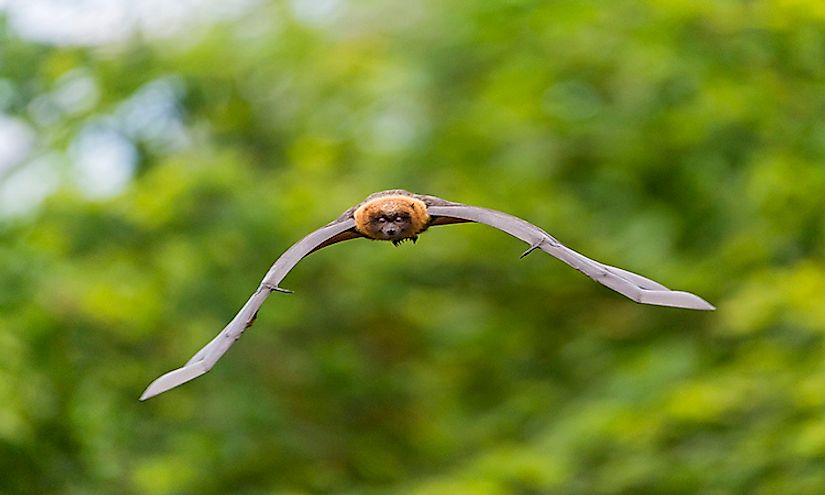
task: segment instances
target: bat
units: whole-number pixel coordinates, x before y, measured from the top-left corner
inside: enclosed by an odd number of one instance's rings
[[[557,258],[587,276],[638,303],[698,310],[712,310],[716,308],[700,297],[688,292],[672,290],[643,276],[593,260],[565,246],[542,229],[520,218],[496,210],[452,202],[434,196],[414,194],[404,190],[397,189],[374,193],[330,223],[314,231],[287,249],[273,264],[256,290],[236,315],[217,336],[202,348],[182,367],[164,374],[152,382],[141,395],[140,400],[146,400],[207,373],[253,322],[261,305],[272,292],[291,292],[279,286],[283,279],[303,258],[317,250],[344,241],[357,238],[390,241],[395,245],[405,241],[415,242],[420,234],[432,226],[472,222],[492,226],[524,242],[529,246],[522,257],[536,250],[541,250]]]

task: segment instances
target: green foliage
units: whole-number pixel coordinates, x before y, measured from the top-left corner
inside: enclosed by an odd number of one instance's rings
[[[56,187],[38,210],[0,222],[0,478],[1,493],[478,494],[823,493],[825,483],[825,289],[825,11],[820,0],[507,1],[341,2],[329,17],[300,16],[300,3],[262,2],[245,17],[164,38],[85,48],[42,45],[19,39],[5,24],[0,30],[0,109],[34,129],[37,139],[29,161],[1,173],[0,182],[47,158]],[[274,294],[255,325],[208,376],[143,404],[136,400],[148,381],[185,361],[233,316],[275,258],[294,241],[375,190],[397,187],[496,208],[532,220],[583,253],[704,296],[720,308],[711,314],[635,305],[542,254],[517,261],[523,246],[503,234],[474,225],[432,229],[413,247],[355,241],[312,255],[285,280],[294,295]],[[133,179],[115,195],[91,194],[77,167],[84,134],[117,135],[134,161]],[[80,100],[60,99],[73,80],[93,84]]]

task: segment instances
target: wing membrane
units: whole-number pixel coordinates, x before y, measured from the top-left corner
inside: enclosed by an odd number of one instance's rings
[[[288,273],[307,255],[323,247],[360,236],[352,230],[354,222],[351,218],[330,224],[311,233],[293,245],[278,258],[264,277],[259,287],[251,296],[237,314],[216,337],[200,350],[182,367],[167,373],[154,380],[141,395],[140,400],[145,400],[183,384],[208,372],[223,355],[253,322],[260,307],[272,291],[284,291],[279,285]]]
[[[495,210],[467,205],[449,205],[447,206],[433,206],[427,209],[431,216],[459,221],[470,221],[494,227],[526,243],[530,246],[526,254],[535,249],[539,249],[559,259],[594,280],[614,290],[639,303],[702,310],[712,310],[716,308],[700,297],[688,292],[671,290],[661,284],[640,275],[595,261],[565,246],[542,229],[520,218]],[[441,220],[445,224],[454,222]]]

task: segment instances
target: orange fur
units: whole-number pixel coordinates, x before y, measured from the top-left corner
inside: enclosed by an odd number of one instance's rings
[[[409,215],[412,229],[412,235],[416,235],[426,230],[430,222],[430,217],[425,203],[415,197],[398,194],[380,196],[366,201],[356,209],[353,215],[356,229],[361,233],[369,237],[374,238],[370,231],[369,226],[372,219],[380,215],[393,216],[400,213],[405,213]]]

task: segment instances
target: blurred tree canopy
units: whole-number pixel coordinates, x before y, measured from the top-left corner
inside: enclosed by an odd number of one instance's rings
[[[117,41],[61,44],[20,35],[10,9],[0,27],[0,320],[0,493],[264,494],[480,494],[825,493],[825,215],[825,5],[819,0],[618,0],[363,2],[327,0],[283,2],[249,1],[230,16],[153,34],[137,30]],[[312,255],[284,281],[296,294],[269,298],[256,325],[206,377],[143,404],[136,399],[150,380],[185,361],[233,316],[273,261],[290,244],[375,190],[399,187],[499,209],[530,219],[584,254],[696,293],[719,305],[714,314],[635,305],[541,254],[518,261],[523,245],[480,225],[433,229],[414,247],[355,241]]]

